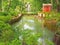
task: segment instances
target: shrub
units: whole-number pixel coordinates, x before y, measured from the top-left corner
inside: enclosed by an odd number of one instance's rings
[[[10,16],[0,16],[0,21],[7,22],[9,22],[12,17]]]
[[[12,40],[14,36],[14,33],[10,25],[5,23],[2,21],[0,21],[0,41],[4,41],[4,42]]]

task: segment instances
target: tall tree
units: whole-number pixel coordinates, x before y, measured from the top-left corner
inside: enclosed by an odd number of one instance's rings
[[[2,1],[2,13],[4,11],[3,0]]]
[[[60,7],[59,0],[56,0],[57,8],[57,12],[60,12]]]
[[[59,0],[56,0],[57,6],[59,4]]]

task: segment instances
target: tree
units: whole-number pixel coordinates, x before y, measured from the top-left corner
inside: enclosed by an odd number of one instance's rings
[[[60,7],[59,0],[56,0],[57,8],[57,12],[60,12]]]
[[[59,4],[59,0],[56,0],[57,6]]]

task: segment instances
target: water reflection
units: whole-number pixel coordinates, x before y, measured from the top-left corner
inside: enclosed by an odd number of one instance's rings
[[[34,30],[34,27],[32,25],[31,28],[28,24],[24,24],[24,30],[28,29],[33,30]]]
[[[50,31],[47,28],[43,28],[43,22],[45,22],[43,20],[38,20],[38,19],[34,18],[34,16],[24,16],[21,20],[12,26],[14,27],[14,28],[18,32],[18,34],[21,34],[19,35],[19,39],[21,39],[22,40],[23,37],[24,37],[24,40],[26,38],[26,41],[25,42],[27,41],[27,42],[30,41],[30,39],[29,38],[32,37],[32,38],[35,38],[31,40],[34,40],[36,38],[35,43],[36,41],[38,42],[38,45],[42,44],[41,45],[49,45],[48,42],[52,42],[53,39],[53,35],[55,35]],[[30,42],[33,43],[33,42]],[[34,36],[36,36],[34,37]],[[27,45],[29,45],[27,44]],[[29,40],[28,39],[29,39]],[[28,41],[27,41],[28,40]]]

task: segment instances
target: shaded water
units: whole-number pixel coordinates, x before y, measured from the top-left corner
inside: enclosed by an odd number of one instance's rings
[[[18,34],[19,36],[19,38],[22,42],[23,38],[25,42],[27,45],[54,45],[52,41],[53,41],[53,36],[54,34],[50,31],[47,29],[43,27],[44,20],[42,20],[38,19],[33,16],[25,16],[27,15],[23,16],[21,20],[13,25],[13,27]]]

